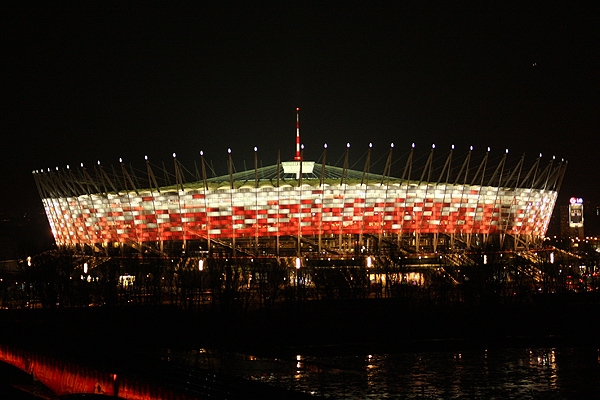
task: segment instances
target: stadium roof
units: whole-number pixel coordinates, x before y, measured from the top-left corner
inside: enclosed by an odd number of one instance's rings
[[[370,173],[371,167],[368,156],[362,171],[348,168],[347,157],[342,167],[306,161],[301,162],[307,166],[300,176],[298,169],[294,175],[286,165],[300,162],[285,162],[264,167],[247,169],[239,172],[233,171],[231,159],[229,174],[217,176],[202,157],[200,167],[195,163],[193,173],[175,158],[173,170],[146,162],[146,169],[135,169],[132,165],[127,166],[122,163],[106,167],[99,165],[88,168],[60,169],[32,172],[42,198],[55,197],[68,197],[91,194],[114,193],[128,191],[169,190],[203,188],[214,189],[220,187],[237,188],[246,185],[288,185],[296,186],[300,184],[387,184],[405,182],[471,185],[516,188],[515,187],[559,191],[568,162],[551,159],[544,167],[541,156],[526,165],[524,155],[517,160],[508,161],[508,152],[496,160],[488,160],[489,150],[479,162],[472,162],[471,151],[461,160],[454,160],[452,151],[445,157],[434,159],[433,149],[424,163],[418,160],[413,161],[413,151],[409,153],[407,159],[393,161],[391,150],[381,174]],[[207,172],[214,176],[209,177]]]
[[[381,175],[354,170],[328,165],[315,164],[311,171],[302,173],[302,178],[305,179],[341,180],[342,178],[354,181],[357,180],[362,180],[370,182],[377,180],[381,181],[384,177]],[[271,165],[269,166],[233,173],[231,177],[235,182],[244,181],[254,181],[257,179],[260,181],[272,181],[278,178],[278,165]],[[297,181],[297,177],[289,173],[285,174],[283,168],[279,167],[279,178],[283,181],[290,180]],[[227,182],[230,180],[230,175],[222,175],[206,179],[210,182]]]

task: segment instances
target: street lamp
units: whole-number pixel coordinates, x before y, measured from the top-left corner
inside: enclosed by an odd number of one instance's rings
[[[297,296],[298,300],[299,300],[301,296],[300,289],[300,281],[301,283],[300,277],[301,261],[300,257],[296,257],[295,261],[296,273],[296,278]]]

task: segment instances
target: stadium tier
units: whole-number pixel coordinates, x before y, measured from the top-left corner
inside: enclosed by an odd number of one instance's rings
[[[117,168],[105,169],[98,165],[89,171],[83,168],[34,171],[34,176],[56,243],[63,246],[122,244],[145,245],[164,250],[164,243],[182,243],[177,248],[187,248],[193,242],[196,249],[238,249],[248,254],[278,254],[287,246],[290,251],[341,254],[382,248],[384,241],[406,251],[433,250],[480,245],[491,242],[504,247],[535,242],[545,235],[566,166],[565,162],[550,161],[544,168],[539,157],[526,167],[524,157],[510,167],[505,154],[492,164],[488,160],[489,152],[472,168],[470,151],[460,163],[453,163],[451,150],[442,167],[434,167],[433,149],[424,165],[417,169],[413,164],[413,148],[402,163],[393,161],[391,149],[381,175],[370,174],[370,148],[362,171],[348,169],[347,154],[343,167],[326,165],[324,151],[320,163],[304,161],[278,162],[271,166],[253,169],[237,173],[232,172],[230,155],[228,175],[207,177],[205,158],[201,158],[202,175],[197,171],[191,180],[184,177],[190,174],[174,156],[174,171],[161,170],[147,161],[145,171],[137,171],[121,163]],[[402,165],[397,175],[393,176],[394,165]],[[164,176],[164,182],[159,183],[157,176]]]

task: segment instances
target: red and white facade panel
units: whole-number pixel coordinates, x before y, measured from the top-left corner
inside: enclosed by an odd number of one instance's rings
[[[436,184],[392,184],[394,185],[290,186],[272,187],[205,190],[199,189],[180,191],[83,195],[78,197],[42,199],[57,244],[63,245],[117,242],[137,242],[242,237],[265,237],[282,235],[355,234],[439,233],[452,234],[489,234],[502,233],[541,236],[545,234],[557,196],[556,191],[518,188],[511,189],[483,186]]]

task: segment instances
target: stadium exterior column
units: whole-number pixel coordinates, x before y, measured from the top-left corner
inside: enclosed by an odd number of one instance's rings
[[[203,151],[200,151],[201,161],[201,165],[202,177],[204,184],[204,203],[205,207],[204,207],[206,218],[206,228],[207,248],[208,254],[210,258],[211,252],[211,245],[210,232],[211,228],[210,223],[210,217],[208,209],[208,199],[207,201],[209,191],[208,189],[208,185],[206,172],[205,161],[203,155]]]
[[[363,169],[363,174],[361,180],[361,190],[364,183],[364,197],[362,207],[362,212],[358,243],[359,243],[359,247],[363,245],[364,221],[366,204],[367,192],[369,178],[370,168],[370,159],[372,147],[372,143],[369,143],[369,148],[368,150],[364,168]]]
[[[323,223],[322,225],[323,219],[323,209],[324,191],[324,187],[325,171],[326,159],[327,145],[325,142],[324,146],[323,157],[322,161],[320,181],[321,195],[321,208],[319,214],[319,218],[318,241],[318,247],[319,255],[321,255],[322,249],[322,243]]]
[[[131,200],[130,191],[127,186],[127,181],[129,181],[138,196],[139,194],[133,182],[129,176],[123,163],[121,157],[119,160],[125,186],[126,195],[129,211],[131,214],[131,224],[135,239],[135,243],[141,248],[141,242],[139,239],[137,231],[135,228],[135,219],[133,215],[133,212],[131,204]]]
[[[431,149],[420,179],[419,186],[425,184],[425,190],[423,196],[423,204],[421,221],[419,223],[417,227],[417,246],[421,245],[420,244],[420,239],[422,231],[423,225],[426,222],[424,214],[427,202],[429,192],[430,178],[431,174],[432,162],[435,148],[435,144],[433,144]]]
[[[394,143],[390,143],[390,148],[386,162],[386,166],[384,168],[384,172],[382,178],[381,185],[386,184],[385,194],[386,192],[385,198],[382,205],[383,210],[380,211],[380,223],[378,239],[378,245],[381,249],[381,245],[383,233],[383,227],[385,219],[384,220],[385,215],[386,201],[388,196],[389,182],[389,178],[391,174],[391,168],[392,158]],[[385,182],[386,174],[387,172],[388,178],[387,182]]]
[[[148,178],[150,189],[150,193],[152,198],[152,202],[153,214],[156,215],[156,209],[155,198],[153,190],[153,184],[156,189],[158,193],[160,193],[160,189],[155,176],[151,168],[151,166],[148,160],[148,156],[145,156],[145,160],[147,168]],[[157,218],[156,225],[156,235],[155,240],[160,242],[160,251],[163,252],[163,244],[161,231],[162,227],[159,223]]]
[[[498,209],[498,204],[500,192],[503,187],[502,182],[503,184],[503,174],[507,156],[508,154],[508,149],[506,149],[500,164],[497,168],[497,172],[499,169],[499,175],[498,182],[496,190],[496,195],[494,199],[491,218],[493,219],[494,210],[499,209],[498,210],[500,215],[501,207]],[[491,185],[494,181],[490,181],[487,185]],[[499,247],[502,249],[502,239]],[[496,229],[498,229],[498,225],[496,225]],[[491,228],[491,221],[490,226]]]
[[[465,186],[468,185],[468,176],[470,160],[473,149],[473,146],[470,146],[469,152],[459,172],[459,176],[457,179],[457,183],[463,170],[465,171],[464,181],[462,182],[461,197],[459,211],[459,218],[462,212],[463,221],[464,223],[465,212],[463,206],[465,198]],[[463,224],[459,233],[460,233],[461,237],[464,235],[465,239],[466,248],[469,249],[471,244],[470,241],[470,234],[465,232],[464,227],[465,225]],[[459,220],[457,218],[457,225]]]
[[[233,169],[231,153],[231,149],[228,147],[228,165],[230,184],[230,196],[231,218],[232,240],[232,256],[235,257],[236,253],[235,221],[234,206],[234,198],[233,193],[234,189],[233,176]]]
[[[173,153],[173,157],[175,172],[177,192],[179,211],[179,215],[181,226],[182,231],[183,247],[184,251],[186,248],[186,235],[185,224],[183,215],[183,211],[185,207],[182,208],[182,195],[185,195],[183,184],[183,178],[178,162],[176,158],[176,153]]]
[[[340,187],[343,187],[344,189],[343,201],[345,202],[345,192],[344,179],[346,174],[347,174],[350,143],[347,143],[347,146],[345,156],[340,184]],[[343,234],[344,212],[345,206],[344,208],[345,203],[342,203],[340,219],[339,224],[339,249],[342,249]]]
[[[258,175],[257,168],[258,170],[257,152],[257,148],[255,145],[254,150],[254,164],[255,186],[255,253],[258,257],[259,234],[259,230],[258,221],[259,217],[258,204],[258,197],[259,193],[258,186],[259,188],[258,181]]]
[[[280,212],[280,176],[281,164],[280,151],[278,148],[277,159],[277,182],[276,180],[277,186],[276,190],[277,192],[277,202],[276,225],[276,256],[279,257],[280,251],[280,216],[279,218]]]
[[[298,235],[297,256],[301,258],[301,248],[302,232],[301,228],[302,224],[302,172],[303,157],[304,147],[302,144],[300,155],[300,162],[298,182],[299,194],[298,220]]]

